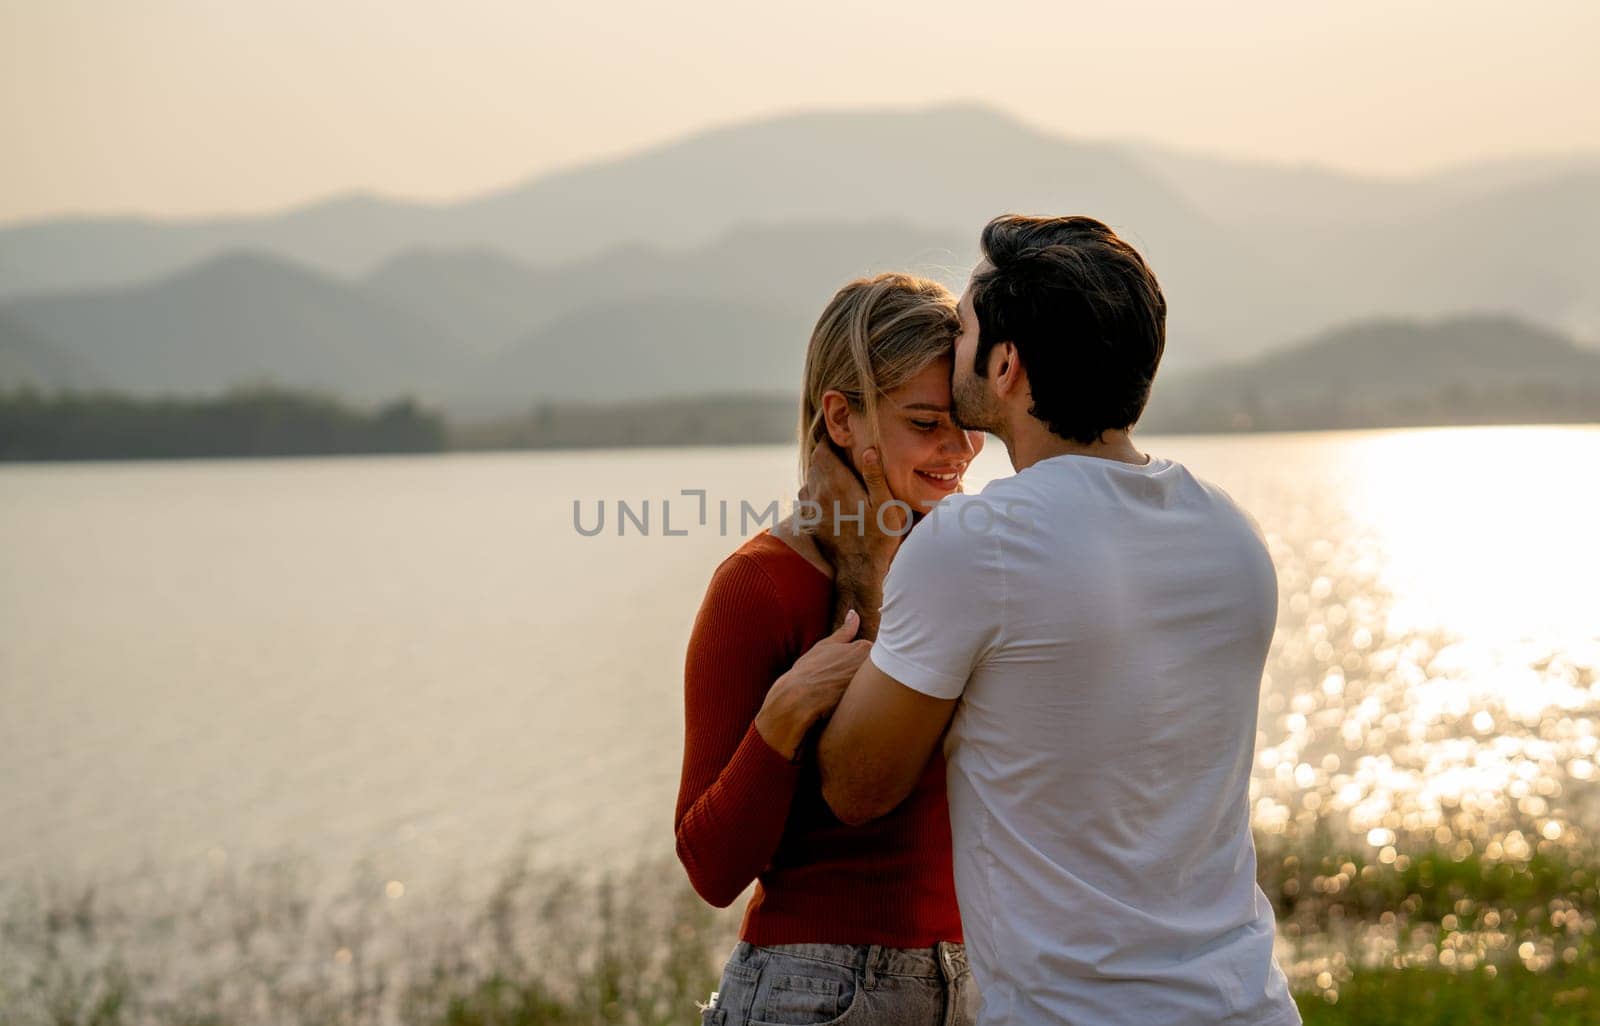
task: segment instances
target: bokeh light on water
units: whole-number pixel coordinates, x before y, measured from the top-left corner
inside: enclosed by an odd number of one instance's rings
[[[1285,968],[1335,999],[1349,950],[1367,965],[1430,965],[1463,971],[1510,961],[1536,970],[1579,958],[1595,930],[1594,901],[1577,908],[1564,894],[1575,888],[1592,896],[1600,775],[1600,547],[1594,536],[1600,513],[1600,430],[1506,428],[1326,436],[1278,473],[1240,479],[1235,497],[1260,515],[1280,578],[1280,619],[1264,682],[1252,798],[1255,829],[1268,878],[1284,880],[1284,900],[1311,899],[1306,917],[1283,916]],[[1442,919],[1419,915],[1436,859],[1469,865],[1480,877],[1466,889],[1543,896],[1537,909],[1462,897]],[[1345,852],[1353,859],[1315,871],[1305,861]],[[1565,879],[1535,880],[1550,867],[1577,867]],[[1370,890],[1366,909],[1348,893],[1359,886]]]
[[[1247,507],[1277,512],[1263,525],[1280,577],[1280,621],[1266,674],[1254,791],[1256,825],[1264,835],[1303,833],[1320,821],[1334,824],[1376,851],[1433,843],[1517,861],[1541,845],[1583,846],[1595,824],[1595,754],[1600,745],[1600,547],[1592,536],[1600,516],[1600,476],[1584,469],[1600,466],[1600,430],[1458,429],[1329,438],[1310,475],[1291,468],[1262,483],[1281,491],[1277,500],[1240,495]]]

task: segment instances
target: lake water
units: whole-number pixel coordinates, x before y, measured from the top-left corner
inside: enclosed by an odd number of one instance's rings
[[[788,447],[6,466],[0,476],[0,877],[125,874],[301,855],[336,870],[361,859],[412,885],[496,863],[523,840],[551,860],[592,864],[669,851],[681,732],[681,667],[686,636],[710,571],[740,540],[739,503],[789,502],[795,469]],[[1496,848],[1585,844],[1600,815],[1600,427],[1569,427],[1140,439],[1229,490],[1262,524],[1280,574],[1280,620],[1263,695],[1254,796],[1256,825],[1264,837],[1324,820],[1378,851],[1413,839]],[[1010,469],[993,442],[969,478],[969,490]],[[650,499],[649,531],[616,532],[619,501],[639,514]],[[606,530],[591,538],[574,529],[574,500],[586,529],[605,506]]]

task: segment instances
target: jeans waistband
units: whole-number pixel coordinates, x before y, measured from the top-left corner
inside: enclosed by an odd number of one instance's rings
[[[752,953],[766,951],[792,957],[816,960],[858,969],[866,976],[895,976],[932,979],[953,980],[968,968],[964,945],[953,942],[941,942],[929,948],[894,948],[877,945],[854,945],[809,943],[773,945],[758,947],[740,941],[741,953],[747,957]]]

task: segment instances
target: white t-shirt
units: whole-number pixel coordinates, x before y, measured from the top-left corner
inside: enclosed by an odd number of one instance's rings
[[[983,1000],[981,1024],[1275,1025],[1301,1022],[1273,953],[1274,911],[1257,884],[1248,795],[1261,676],[1276,617],[1276,577],[1254,522],[1221,491],[1165,458],[1141,466],[1070,454],[1046,459],[973,495],[949,496],[905,538],[886,580],[880,631],[870,657],[877,667],[911,689],[945,699],[961,698],[946,743],[956,882],[968,951]]]

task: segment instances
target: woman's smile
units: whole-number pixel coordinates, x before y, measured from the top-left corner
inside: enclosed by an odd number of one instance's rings
[[[947,492],[953,492],[959,487],[965,468],[965,463],[959,466],[935,469],[931,468],[927,469],[919,468],[914,471],[918,478],[927,486],[936,490]]]

